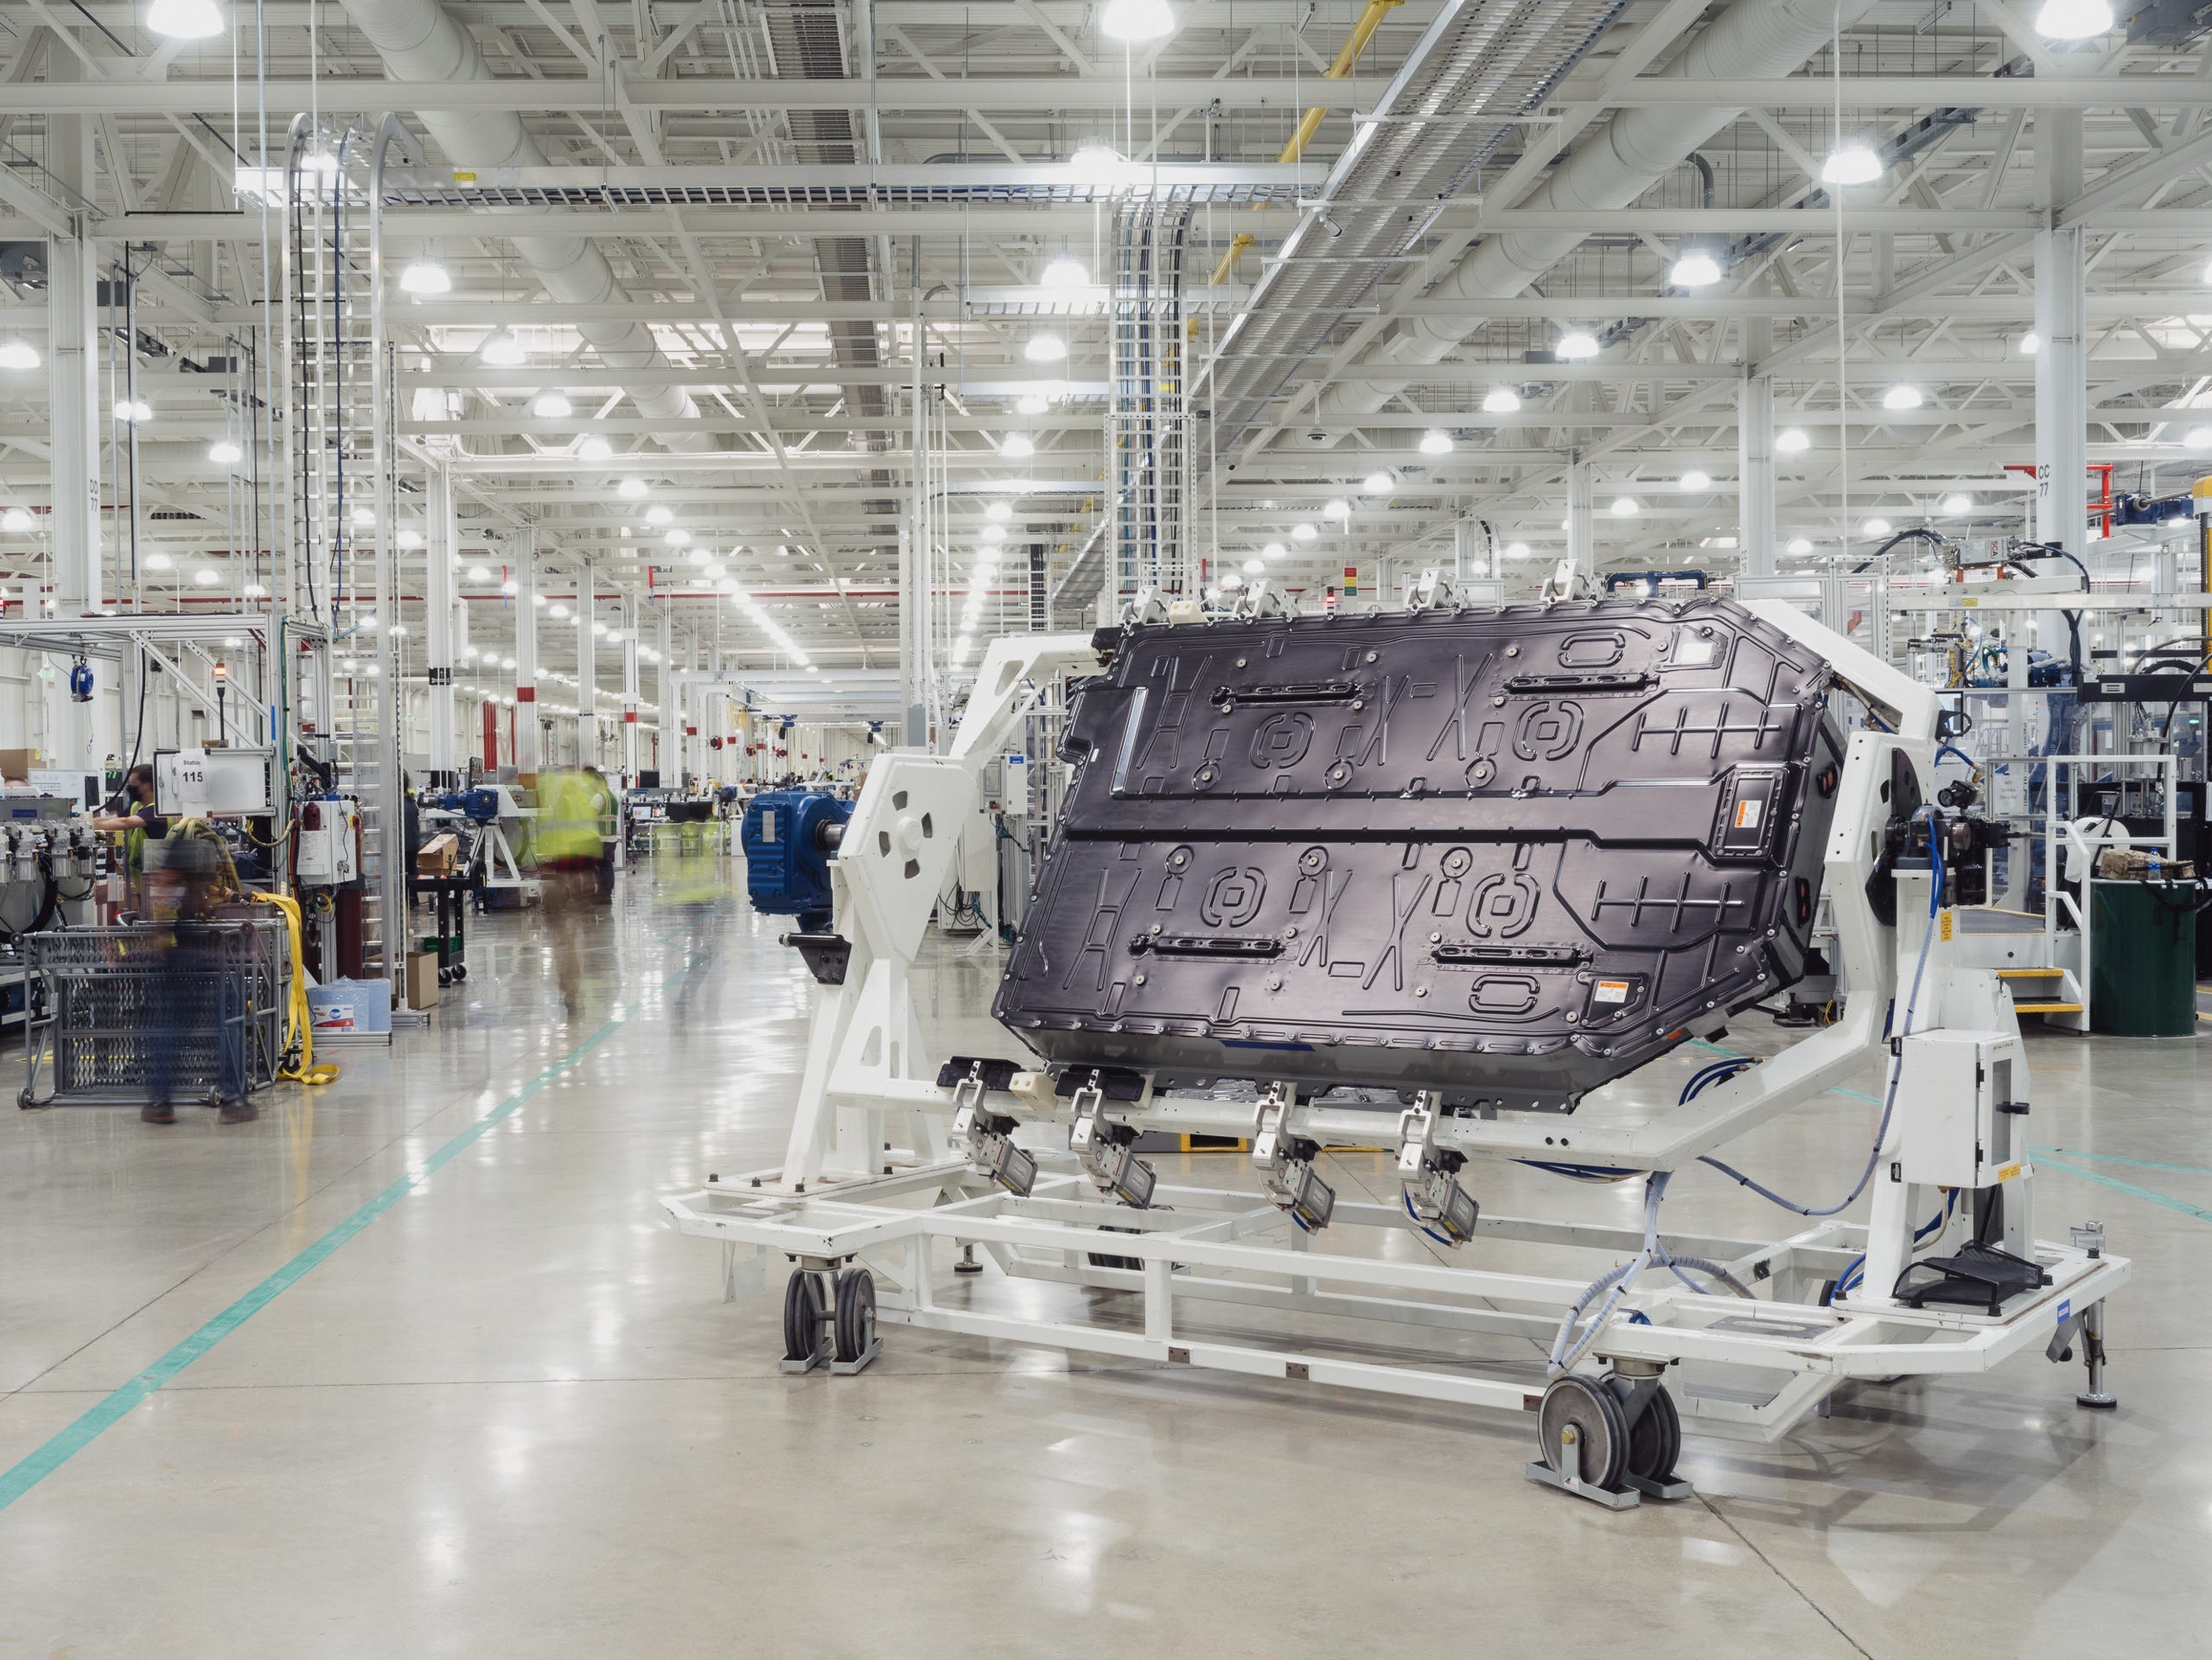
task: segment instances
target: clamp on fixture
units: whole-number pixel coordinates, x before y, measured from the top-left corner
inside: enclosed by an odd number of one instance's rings
[[[957,1110],[953,1123],[953,1134],[966,1147],[968,1162],[979,1173],[987,1175],[1017,1197],[1026,1197],[1032,1191],[1037,1173],[1036,1158],[1014,1144],[1010,1138],[1018,1120],[987,1111],[984,1104],[985,1089],[979,1061],[953,1088]]]
[[[1157,1182],[1156,1171],[1135,1153],[1136,1132],[1126,1126],[1101,1121],[1100,1113],[1104,1099],[1101,1086],[1095,1081],[1079,1089],[1072,1099],[1074,1115],[1068,1144],[1094,1187],[1133,1209],[1150,1209]]]
[[[1397,1171],[1409,1215],[1440,1242],[1456,1247],[1470,1240],[1481,1215],[1478,1204],[1456,1179],[1465,1161],[1463,1152],[1437,1150],[1431,1145],[1437,1118],[1437,1096],[1431,1091],[1422,1104],[1402,1114]]]
[[[1296,1103],[1295,1088],[1279,1081],[1267,1086],[1255,1114],[1251,1162],[1269,1197],[1306,1233],[1326,1228],[1331,1219],[1335,1195],[1312,1166],[1319,1146],[1287,1130],[1288,1117]]]

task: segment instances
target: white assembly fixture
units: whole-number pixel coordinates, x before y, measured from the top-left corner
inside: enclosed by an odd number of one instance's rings
[[[1777,597],[1746,609],[1815,652],[1889,727],[1851,735],[1823,861],[1842,992],[1839,1018],[1760,1063],[1689,1088],[1675,1108],[1637,1113],[1597,1092],[1577,1116],[1450,1114],[1425,1091],[1402,1114],[1326,1105],[1279,1083],[1242,1101],[1138,1088],[1114,1100],[1084,1070],[981,1061],[937,1069],[915,1007],[914,962],[984,766],[1004,755],[1044,682],[1099,667],[1088,635],[1026,635],[992,643],[949,755],[895,749],[874,764],[832,868],[836,933],[851,943],[842,977],[821,988],[785,1161],[661,1201],[681,1230],[722,1243],[725,1297],[762,1293],[775,1256],[795,1265],[785,1288],[785,1369],[859,1370],[879,1351],[879,1323],[1535,1414],[1540,1443],[1531,1476],[1616,1509],[1689,1491],[1671,1472],[1682,1417],[1775,1440],[1850,1382],[1985,1371],[2030,1347],[2088,1363],[2083,1405],[2103,1406],[2103,1303],[2130,1275],[2089,1223],[2062,1244],[2036,1240],[2024,1122],[2034,1093],[2009,999],[1994,972],[1960,964],[1936,865],[1895,860],[1893,785],[1931,778],[1939,706],[1930,691]],[[1669,1178],[1785,1112],[1855,1084],[1879,1066],[1889,1107],[1869,1107],[1868,1221],[1815,1213],[1779,1241],[1658,1230],[1658,1201]],[[1486,1162],[1570,1160],[1580,1173],[1645,1182],[1646,1226],[1488,1215],[1457,1182]],[[1969,1251],[1978,1209],[1991,1219],[1984,1240],[2024,1259],[2029,1285],[1981,1307],[1911,1305],[1899,1278],[1943,1252]],[[1169,1185],[1136,1155],[1128,1132],[1246,1139],[1257,1189]],[[1335,1199],[1286,1148],[1310,1143],[1395,1152],[1400,1203]],[[1212,1307],[1351,1318],[1389,1331],[1386,1349],[1252,1336],[1252,1321],[1209,1319]],[[1473,1266],[1495,1241],[1581,1248],[1594,1264],[1634,1264],[1621,1283]],[[991,1270],[1017,1279],[1134,1294],[1134,1299],[972,1298],[965,1276]],[[1476,1364],[1448,1347],[1469,1332],[1550,1343],[1555,1363]],[[1742,1295],[1712,1294],[1660,1266],[1662,1249]],[[1311,1230],[1367,1230],[1375,1246],[1316,1251]],[[1393,1236],[1418,1229],[1447,1250],[1444,1263],[1405,1250]],[[1661,1380],[1675,1366],[1693,1368],[1679,1408]],[[1717,1057],[1724,1009],[1692,1036]],[[1894,923],[1883,921],[1871,888],[1894,884]],[[1037,1141],[1043,1125],[1066,1126],[1066,1153]],[[1425,1336],[1440,1350],[1431,1363],[1412,1357]]]

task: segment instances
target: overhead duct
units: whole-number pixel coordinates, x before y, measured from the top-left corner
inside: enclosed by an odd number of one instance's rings
[[[405,81],[477,82],[493,80],[473,40],[434,0],[341,0],[347,16],[379,52],[392,79]],[[481,173],[500,169],[544,167],[547,159],[513,112],[459,112],[424,109],[417,116],[456,167]],[[595,242],[586,238],[518,236],[507,239],[554,302],[581,305],[620,304],[631,298]],[[576,326],[608,369],[617,371],[666,367],[649,329],[642,322],[583,322]],[[697,405],[679,387],[630,388],[631,403],[649,423],[689,421],[698,418]],[[655,434],[659,442],[670,450],[699,453],[717,447],[704,433]]]
[[[1686,107],[1621,111],[1579,145],[1544,185],[1519,205],[1533,210],[1571,213],[1626,208],[1745,112],[1740,108]],[[1872,9],[1871,0],[1736,0],[1686,47],[1666,73],[1678,78],[1718,80],[1774,77],[1791,73]],[[1572,231],[1504,232],[1487,238],[1429,293],[1431,298],[1475,302],[1516,296],[1578,246],[1584,235]],[[1480,314],[1467,320],[1443,317],[1405,320],[1394,337],[1369,357],[1370,365],[1422,367],[1439,361],[1480,325]],[[1379,410],[1395,394],[1393,386],[1365,382],[1335,388],[1323,403],[1332,412],[1365,415]]]
[[[763,13],[772,67],[779,79],[845,80],[851,78],[838,0],[793,0]],[[796,160],[803,165],[849,165],[876,158],[862,156],[849,109],[790,110],[787,118]],[[833,302],[864,302],[875,297],[869,239],[856,235],[817,238],[813,247],[823,299]],[[876,423],[875,430],[854,433],[851,448],[875,453],[889,450],[891,437],[883,422],[888,407],[886,390],[877,383],[845,386],[842,398],[849,418]],[[882,362],[875,326],[867,321],[835,321],[827,325],[834,362],[842,368],[874,369]],[[879,533],[896,536],[899,503],[889,494],[864,501],[864,510]],[[895,482],[888,472],[872,472],[868,480],[890,492]]]

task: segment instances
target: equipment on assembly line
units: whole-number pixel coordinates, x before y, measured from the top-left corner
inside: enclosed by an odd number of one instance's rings
[[[832,919],[832,859],[840,846],[857,805],[824,790],[794,788],[761,792],[747,802],[740,830],[741,848],[746,861],[748,895],[755,909],[765,914],[788,914],[796,916],[800,936],[826,933]],[[957,820],[946,815],[942,832],[948,840],[957,827]]]
[[[1145,596],[1120,630],[1001,639],[987,653],[950,752],[880,755],[841,837],[819,888],[768,865],[769,891],[819,907],[803,943],[820,989],[784,1162],[662,1202],[683,1230],[724,1242],[725,1295],[765,1291],[773,1254],[793,1262],[783,1320],[788,1370],[863,1367],[894,1325],[1533,1414],[1539,1479],[1614,1508],[1689,1491],[1673,1472],[1685,1419],[1779,1438],[1848,1381],[1984,1371],[2031,1345],[2088,1362],[2085,1404],[2103,1406],[2103,1302],[2130,1274],[2090,1223],[2063,1244],[2037,1240],[2024,1124],[2035,1094],[2011,1004],[1994,970],[1962,966],[1948,894],[1997,833],[1933,801],[1936,695],[1782,600],[1583,598],[1503,609],[1454,605],[1448,584],[1422,582],[1408,610],[1218,618]],[[1005,752],[1055,675],[1076,675],[1061,756],[1075,768],[993,1011],[1029,1053],[934,1053],[918,1011],[913,967],[985,766]],[[1784,1196],[1737,1165],[1729,1145],[1788,1109],[1821,1100],[1865,1121],[1865,1151],[1812,1192]],[[1731,1017],[1794,981],[1818,925],[1838,980],[1836,1018],[1762,1062],[1717,1047]],[[1637,1185],[1640,1222],[1501,1216],[1480,1203],[1486,1178],[1507,1160],[1575,1180]],[[1782,1240],[1735,1239],[1661,1225],[1669,1183],[1701,1164],[1803,1220]],[[1259,1190],[1176,1184],[1138,1155],[1146,1133],[1241,1139]],[[1007,1276],[1138,1295],[1141,1321],[1097,1300],[971,1299],[948,1269],[978,1271],[977,1253]],[[1386,1350],[1253,1336],[1253,1310],[1388,1325]],[[1399,1193],[1380,1204],[1331,1191],[1323,1147],[1391,1154]],[[1493,1240],[1580,1248],[1593,1265],[1567,1277],[1481,1266]],[[1469,1363],[1457,1341],[1476,1332],[1548,1344],[1544,1371]],[[1829,708],[1847,693],[1875,717],[1845,738]],[[1315,1252],[1323,1229],[1376,1240]],[[1865,1108],[1833,1101],[1880,1069]],[[1247,1313],[1210,1328],[1194,1312],[1212,1304]],[[1433,1363],[1411,1357],[1425,1333],[1444,1347]],[[1667,1075],[1672,1108],[1638,1106]]]

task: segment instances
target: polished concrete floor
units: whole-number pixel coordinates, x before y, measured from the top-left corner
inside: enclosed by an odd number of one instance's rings
[[[716,1252],[667,1227],[654,1197],[780,1158],[811,984],[743,903],[690,908],[629,877],[593,956],[586,1007],[564,1011],[534,919],[491,918],[473,941],[475,977],[391,1053],[347,1052],[335,1086],[276,1091],[258,1123],[224,1127],[199,1110],[167,1129],[109,1108],[10,1114],[0,1124],[0,1657],[765,1655],[983,1657],[1591,1653],[1621,1645],[1648,1656],[2212,1655],[2212,1368],[2202,1272],[2212,1258],[2212,1122],[2195,1043],[2034,1038],[2035,1118],[2045,1232],[2098,1215],[2136,1275],[2111,1322],[2116,1414],[2077,1411],[2078,1370],[2027,1356],[1986,1379],[1857,1389],[1775,1446],[1692,1437],[1683,1463],[1697,1498],[1615,1516],[1530,1484],[1528,1421],[889,1331],[883,1360],[859,1379],[779,1376],[778,1300],[718,1301]],[[1865,1105],[1839,1098],[1758,1133],[1743,1162],[1812,1196],[1847,1186],[1870,1127]],[[931,1034],[947,1047],[987,1042],[991,959],[945,948],[928,980]],[[1480,1195],[1491,1209],[1616,1218],[1634,1197],[1516,1172]],[[1777,1214],[1715,1177],[1686,1176],[1667,1203],[1673,1225],[1776,1232]],[[1379,1162],[1340,1159],[1346,1190],[1387,1193]],[[1083,1299],[1089,1293],[995,1281],[973,1293]],[[1239,1182],[1238,1159],[1169,1160]]]

